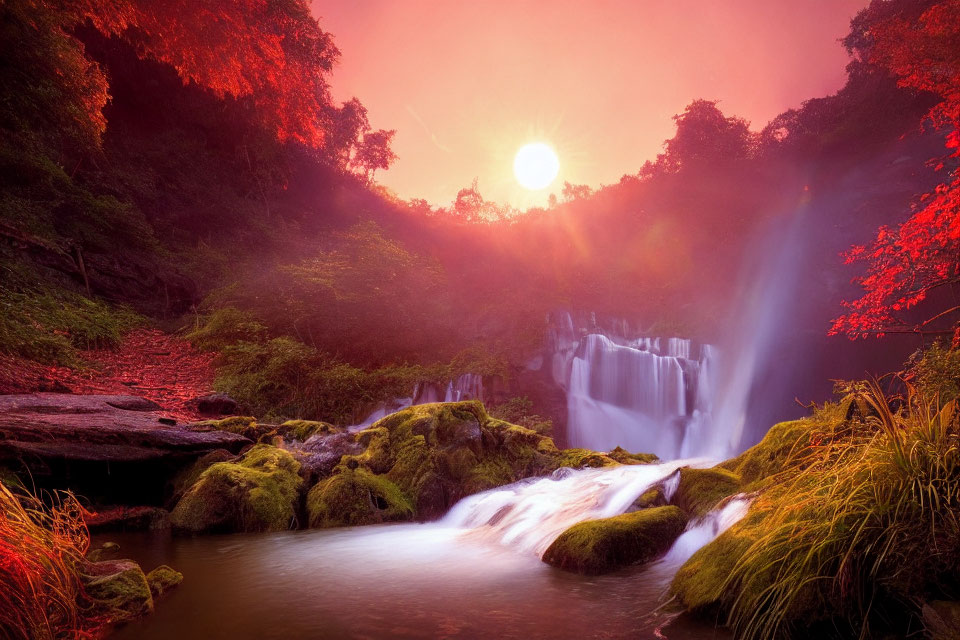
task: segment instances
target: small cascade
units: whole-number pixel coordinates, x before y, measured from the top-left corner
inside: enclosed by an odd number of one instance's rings
[[[553,379],[567,392],[567,433],[569,445],[603,451],[620,446],[632,451],[654,452],[663,459],[708,455],[721,458],[731,452],[715,448],[713,413],[717,352],[711,345],[701,345],[696,350],[691,340],[680,338],[641,337],[631,339],[587,330],[577,339],[570,315],[565,313],[554,319],[555,326],[547,345],[554,348],[551,362]]]
[[[688,560],[694,553],[714,539],[745,516],[752,500],[741,494],[730,499],[720,508],[710,512],[701,519],[689,524],[686,530],[677,540],[660,562],[664,565],[675,570]]]
[[[469,535],[524,551],[542,555],[557,536],[572,525],[585,520],[604,518],[624,513],[638,496],[654,485],[663,483],[665,493],[671,495],[676,489],[677,470],[683,466],[707,465],[705,460],[688,460],[655,465],[620,466],[611,468],[578,470],[562,469],[550,477],[524,481],[465,498],[456,504],[440,523],[447,527],[469,529]]]

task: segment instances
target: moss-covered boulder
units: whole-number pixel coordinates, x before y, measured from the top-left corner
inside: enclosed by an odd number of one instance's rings
[[[303,442],[315,435],[328,435],[345,432],[344,427],[338,427],[326,422],[306,420],[289,420],[279,425],[276,430],[284,439],[293,440]]]
[[[813,419],[805,419],[783,422],[774,425],[760,442],[733,459],[725,461],[718,466],[738,474],[746,486],[752,487],[781,471],[806,448],[812,435],[817,429]]]
[[[736,474],[720,467],[706,469],[684,468],[680,470],[679,484],[671,502],[682,509],[692,517],[701,517],[717,506],[724,499],[739,492],[741,485],[740,477]]]
[[[687,522],[687,516],[682,510],[674,506],[664,506],[641,510],[604,519],[581,522],[564,531],[549,547],[543,557],[543,561],[559,568],[585,574],[597,574],[609,572],[628,565],[648,562],[665,553],[684,530]]]
[[[154,598],[160,597],[169,590],[179,585],[183,580],[183,574],[166,565],[161,565],[146,574],[146,580],[151,593]]]
[[[659,462],[658,456],[651,453],[631,453],[618,446],[606,455],[610,458],[621,464],[629,465],[646,464],[650,464]]]
[[[381,521],[385,519],[438,517],[464,496],[529,477],[549,472],[558,467],[559,452],[551,439],[532,430],[491,418],[479,401],[417,405],[383,418],[368,428],[353,435],[354,441],[362,450],[357,454],[343,455],[333,471],[333,477],[359,469],[381,477],[397,488],[413,510],[411,515],[396,500],[387,500],[388,509],[367,513],[361,520]],[[345,521],[353,523],[356,519],[337,517],[317,517],[321,510],[309,506],[319,504],[314,498],[336,487],[353,486],[369,478],[354,473],[349,482],[342,484],[323,481],[308,501],[312,523],[319,527]]]
[[[187,490],[194,485],[202,473],[214,464],[222,462],[232,462],[239,457],[224,449],[217,449],[202,456],[174,476],[171,482],[172,490],[172,496],[168,506],[176,504]]]
[[[365,469],[354,467],[322,481],[310,490],[307,497],[307,508],[311,527],[353,526],[412,519],[414,515],[413,507],[400,489],[386,477],[376,475]]]
[[[87,563],[81,571],[85,594],[95,615],[114,623],[130,621],[152,612],[154,604],[150,588],[145,575],[140,566],[132,560],[109,560],[105,561]]]
[[[578,448],[562,449],[554,459],[554,464],[556,468],[568,467],[573,469],[592,468],[600,468],[604,467],[615,466],[621,463],[610,456],[606,454],[587,449]]]
[[[197,480],[186,492],[173,509],[170,520],[173,527],[192,532],[235,531],[274,531],[288,529],[294,520],[298,491],[302,481],[298,474],[300,466],[289,452],[267,445],[256,445],[235,462],[218,462],[202,472]]]

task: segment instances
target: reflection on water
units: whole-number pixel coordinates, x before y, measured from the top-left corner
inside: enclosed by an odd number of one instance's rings
[[[135,558],[148,569],[164,562],[185,573],[184,584],[158,602],[156,613],[143,621],[120,629],[113,637],[119,640],[188,639],[464,638],[655,638],[654,628],[665,621],[648,619],[658,604],[666,578],[638,568],[602,577],[584,577],[549,568],[534,555],[470,538],[463,530],[432,524],[407,524],[269,534],[172,538],[167,534],[115,534],[102,538],[119,541],[124,555]],[[679,640],[729,637],[711,628],[674,624],[662,632],[665,637]]]

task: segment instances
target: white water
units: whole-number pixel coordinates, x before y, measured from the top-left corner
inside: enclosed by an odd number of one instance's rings
[[[464,529],[471,538],[505,546],[522,553],[532,553],[541,556],[555,539],[566,529],[579,522],[610,517],[624,513],[639,496],[655,485],[661,485],[668,501],[675,492],[679,478],[678,470],[683,466],[705,467],[713,463],[705,458],[652,465],[619,466],[611,468],[574,470],[562,469],[551,477],[523,481],[465,498],[456,504],[438,524],[443,527]],[[721,509],[690,525],[668,554],[671,564],[681,558],[677,566],[745,514],[748,501],[734,499]]]
[[[567,437],[571,446],[604,451],[619,446],[631,451],[651,452],[666,460],[684,457],[709,456],[722,459],[734,453],[737,438],[727,437],[725,426],[712,420],[714,402],[717,352],[711,345],[701,345],[697,359],[692,359],[693,342],[679,338],[640,338],[632,340],[611,337],[598,333],[589,333],[578,339],[569,314],[561,314],[551,336],[553,350],[551,368],[554,379],[567,393]]]

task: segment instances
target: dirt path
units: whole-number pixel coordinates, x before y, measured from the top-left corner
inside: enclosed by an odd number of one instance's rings
[[[197,352],[186,340],[157,330],[147,329],[131,331],[117,350],[97,350],[80,352],[86,366],[77,370],[56,366],[47,366],[13,357],[0,355],[0,393],[27,393],[37,391],[54,391],[81,394],[121,394],[142,396],[162,406],[170,415],[185,419],[194,419],[199,417],[187,404],[189,400],[212,391],[214,373],[212,362],[215,354]]]

